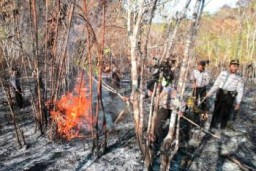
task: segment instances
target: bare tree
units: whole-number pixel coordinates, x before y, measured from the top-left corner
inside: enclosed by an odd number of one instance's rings
[[[188,71],[188,65],[193,58],[193,53],[191,53],[194,44],[197,31],[199,24],[200,17],[202,13],[204,5],[204,0],[197,0],[194,9],[193,16],[188,32],[185,49],[184,53],[184,57],[182,61],[182,64],[178,81],[178,85],[177,90],[179,95],[178,100],[179,102],[183,101],[185,86],[185,82],[187,77]],[[170,162],[173,157],[177,152],[179,147],[179,119],[178,114],[181,109],[181,104],[180,104],[178,109],[172,111],[172,114],[170,120],[169,127],[169,131],[165,139],[161,148],[162,150],[166,152],[166,153],[161,155],[161,170],[165,171],[169,170],[170,166]],[[176,136],[175,133],[175,129],[176,131]]]
[[[25,140],[23,131],[20,128],[18,122],[16,118],[16,116],[13,109],[11,101],[11,95],[9,90],[7,90],[6,89],[2,80],[2,77],[0,80],[1,86],[8,103],[8,105],[10,112],[14,127],[15,134],[17,142],[19,148],[21,148],[26,145],[26,141]],[[9,89],[9,87],[7,88]]]
[[[143,138],[143,125],[144,115],[143,109],[144,111],[141,89],[143,85],[143,79],[144,61],[147,55],[147,50],[148,38],[150,31],[150,27],[156,6],[158,1],[156,0],[146,3],[142,0],[138,1],[137,3],[133,3],[129,0],[128,3],[128,8],[127,10],[128,14],[127,27],[130,44],[131,64],[131,70],[132,88],[131,99],[133,111],[134,120],[136,137],[140,148],[143,155],[145,155],[145,144]],[[141,36],[142,30],[141,31],[142,25],[147,24],[143,22],[145,21],[146,14],[149,14],[148,25],[149,27],[146,33],[146,38],[142,40],[145,41],[143,51],[144,49],[144,54],[142,54],[141,47],[141,43],[139,40]],[[149,167],[150,163],[147,158],[147,167]],[[139,85],[139,78],[142,81]]]

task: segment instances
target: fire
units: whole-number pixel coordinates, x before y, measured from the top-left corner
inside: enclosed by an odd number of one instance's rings
[[[83,137],[80,134],[81,125],[88,127],[93,123],[92,118],[89,111],[91,104],[89,97],[88,99],[87,91],[84,80],[83,80],[82,76],[80,76],[75,87],[72,92],[70,92],[62,96],[61,99],[55,102],[56,108],[56,110],[50,112],[51,116],[53,120],[57,125],[58,133],[62,134],[61,135],[69,140],[74,138],[77,137]],[[86,125],[83,124],[88,124]]]

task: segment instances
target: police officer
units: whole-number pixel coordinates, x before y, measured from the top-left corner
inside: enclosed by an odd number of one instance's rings
[[[161,91],[159,95],[159,106],[157,113],[156,118],[154,122],[155,128],[154,133],[155,139],[155,143],[161,143],[167,134],[169,128],[167,123],[165,122],[171,117],[172,111],[172,110],[176,110],[177,107],[181,107],[180,112],[181,112],[180,115],[183,115],[184,111],[185,111],[186,107],[185,103],[178,100],[178,96],[177,91],[174,85],[170,83],[173,81],[171,80],[165,80],[163,77],[163,79],[161,82]],[[172,78],[173,80],[173,75]]]
[[[228,120],[229,120],[232,109],[239,110],[241,101],[242,99],[244,88],[244,84],[243,80],[237,73],[237,71],[239,67],[239,60],[231,60],[229,67],[229,71],[222,71],[217,78],[213,86],[207,94],[207,97],[211,96],[213,93],[217,92],[212,121],[211,124],[211,128],[215,127],[223,129],[225,129],[227,125]],[[234,104],[235,102],[235,106],[234,108]]]

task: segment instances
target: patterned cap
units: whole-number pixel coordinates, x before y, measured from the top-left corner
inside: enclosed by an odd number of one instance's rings
[[[230,61],[230,65],[233,64],[239,65],[239,60],[238,59],[234,59]]]

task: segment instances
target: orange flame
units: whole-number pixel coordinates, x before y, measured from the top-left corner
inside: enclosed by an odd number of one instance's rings
[[[87,95],[87,90],[85,86],[85,83],[82,77],[84,76],[80,76],[79,78],[81,78],[77,83],[73,91],[68,93],[67,94],[62,96],[61,99],[55,102],[56,108],[56,110],[50,112],[51,115],[53,120],[57,125],[58,133],[62,134],[61,135],[69,140],[74,138],[77,137],[82,137],[79,132],[80,129],[82,125],[89,127],[93,124],[92,118],[89,111],[91,104],[91,103]],[[86,124],[88,125],[83,125]]]

